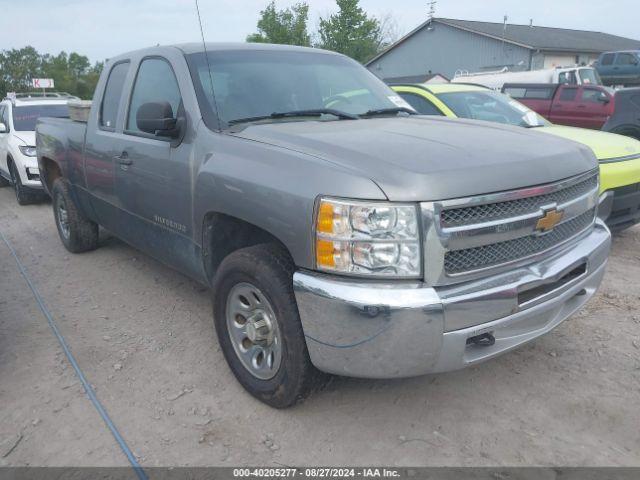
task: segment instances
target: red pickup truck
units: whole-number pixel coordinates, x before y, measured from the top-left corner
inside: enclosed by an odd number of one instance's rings
[[[606,87],[593,85],[543,84],[512,84],[504,84],[502,91],[530,108],[554,123],[564,125],[600,130],[615,111],[615,96],[614,91]]]

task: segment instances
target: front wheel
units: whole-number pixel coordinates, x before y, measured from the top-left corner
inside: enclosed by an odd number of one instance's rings
[[[213,287],[214,324],[223,353],[232,371],[240,383],[249,393],[263,402],[275,408],[286,408],[305,398],[315,389],[321,386],[327,377],[315,369],[310,360],[293,291],[292,279],[294,268],[288,253],[281,247],[275,244],[263,244],[239,250],[228,256],[222,263],[216,275]]]
[[[68,184],[61,178],[55,180],[52,190],[52,202],[54,213],[54,217],[59,234],[61,240],[67,250],[73,253],[79,253],[93,250],[98,247],[99,232],[99,228],[97,224],[88,219],[79,211],[72,198],[69,192]]]
[[[34,202],[35,196],[27,191],[23,185],[19,174],[15,166],[12,162],[9,167],[15,192],[16,199],[18,204],[22,206],[30,204]]]

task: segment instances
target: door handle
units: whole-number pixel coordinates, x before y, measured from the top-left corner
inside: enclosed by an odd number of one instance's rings
[[[132,165],[133,161],[129,158],[128,153],[127,151],[124,151],[119,155],[114,156],[114,159],[116,159],[120,165],[127,166]]]

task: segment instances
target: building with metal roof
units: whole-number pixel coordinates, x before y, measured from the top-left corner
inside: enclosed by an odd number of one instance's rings
[[[367,67],[380,78],[403,77],[437,73],[450,77],[461,71],[472,72],[499,70],[506,67],[510,70],[530,70],[592,63],[602,52],[615,50],[640,49],[640,40],[636,40],[599,32],[503,23],[497,23],[440,18],[432,18],[422,24],[367,63]]]

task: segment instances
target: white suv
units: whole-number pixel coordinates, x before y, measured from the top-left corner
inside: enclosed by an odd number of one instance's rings
[[[20,205],[25,205],[45,195],[40,179],[35,146],[35,127],[38,117],[69,117],[67,102],[70,97],[57,97],[51,98],[34,96],[3,100],[0,104],[0,187],[14,185],[17,200]]]

